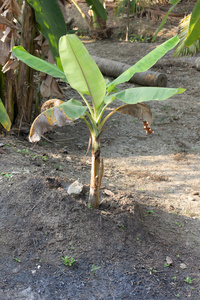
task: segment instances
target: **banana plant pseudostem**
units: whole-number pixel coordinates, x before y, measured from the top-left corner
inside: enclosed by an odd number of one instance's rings
[[[85,47],[76,35],[65,35],[60,38],[59,43],[59,52],[63,70],[29,54],[20,46],[13,48],[13,53],[16,57],[35,69],[60,78],[69,83],[81,96],[85,105],[75,99],[71,99],[66,102],[56,99],[49,100],[43,105],[41,114],[34,120],[30,130],[29,141],[36,142],[40,140],[42,134],[49,130],[53,126],[62,126],[79,118],[85,122],[89,129],[92,143],[92,158],[91,177],[89,199],[89,204],[94,208],[99,207],[100,201],[100,190],[104,169],[103,160],[100,155],[100,138],[105,122],[116,112],[133,116],[142,121],[148,135],[152,132],[150,127],[152,119],[152,113],[149,107],[142,102],[153,100],[163,100],[185,91],[181,88],[138,87],[126,89],[122,91],[118,91],[115,87],[119,84],[127,81],[137,72],[143,72],[147,70],[168,51],[178,43],[179,39],[174,37],[157,47],[134,65],[127,70],[112,82],[107,84],[95,62],[93,60]],[[104,116],[106,109],[116,98],[125,103]]]

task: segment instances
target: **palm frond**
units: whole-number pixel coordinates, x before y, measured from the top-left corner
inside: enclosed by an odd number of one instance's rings
[[[195,41],[195,43],[188,47],[185,46],[185,41],[188,34],[190,21],[191,17],[191,13],[190,15],[188,15],[183,19],[180,21],[179,28],[178,36],[180,40],[176,48],[174,53],[174,57],[185,56],[194,56],[200,49],[200,38]]]

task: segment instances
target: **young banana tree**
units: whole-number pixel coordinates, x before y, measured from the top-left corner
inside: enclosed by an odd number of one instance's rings
[[[65,35],[60,38],[59,45],[59,52],[62,65],[63,71],[56,67],[48,63],[30,55],[21,47],[14,47],[13,52],[15,56],[37,70],[47,73],[55,77],[59,77],[70,84],[82,97],[84,105],[79,101],[72,99],[66,102],[56,99],[49,100],[43,105],[41,114],[36,118],[31,127],[29,138],[30,142],[36,142],[40,140],[41,136],[53,126],[62,126],[79,118],[85,122],[90,132],[92,147],[92,161],[89,200],[90,205],[95,208],[99,207],[100,201],[100,190],[104,169],[103,160],[100,156],[100,138],[105,122],[116,112],[133,116],[142,121],[148,135],[152,132],[150,127],[152,119],[152,113],[149,107],[142,102],[153,100],[165,100],[173,95],[182,93],[185,89],[179,88],[139,87],[126,89],[122,91],[117,91],[116,86],[121,83],[126,82],[137,72],[142,72],[147,70],[169,50],[173,48],[178,43],[179,39],[174,37],[156,48],[133,66],[127,70],[112,82],[107,84],[95,62],[93,60],[85,47],[79,39],[74,35]],[[125,103],[112,111],[106,115],[106,108],[116,99]]]

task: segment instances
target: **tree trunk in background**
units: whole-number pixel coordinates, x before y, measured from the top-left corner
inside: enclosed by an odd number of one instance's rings
[[[20,61],[19,66],[18,72],[17,89],[17,101],[16,99],[17,107],[17,112],[16,121],[17,125],[21,125],[22,122],[29,123],[31,122],[31,118],[34,99],[34,71],[26,65]],[[34,44],[34,40],[36,36],[37,27],[36,24],[34,11],[25,1],[23,12],[22,30],[20,44],[22,46],[31,54],[34,54],[35,50]]]
[[[5,90],[4,95],[5,103],[5,107],[11,121],[11,124],[14,120],[14,115],[15,113],[14,108],[14,104],[16,97],[16,74],[13,70],[9,70],[6,74],[1,74],[6,77],[4,78],[5,82],[4,88]]]

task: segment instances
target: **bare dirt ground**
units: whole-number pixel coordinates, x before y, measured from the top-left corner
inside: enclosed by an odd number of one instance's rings
[[[34,146],[27,141],[27,133],[18,135],[13,129],[9,134],[1,133],[0,139],[2,154],[0,154],[0,227],[1,231],[0,240],[0,300],[20,299],[42,300],[93,299],[157,299],[161,300],[182,299],[200,299],[200,167],[200,136],[199,105],[200,74],[193,66],[195,58],[173,58],[172,50],[151,69],[168,75],[168,87],[183,87],[187,89],[185,93],[161,102],[154,101],[149,103],[154,116],[152,127],[155,133],[147,137],[141,122],[127,116],[114,115],[107,124],[108,128],[102,135],[102,155],[105,164],[100,209],[94,210],[88,207],[87,200],[90,177],[90,153],[86,154],[89,133],[84,123],[79,120],[71,126],[54,130],[44,136],[50,141],[43,139]],[[153,49],[157,44],[123,42],[115,40],[99,41],[83,39],[90,54],[132,64]],[[66,187],[77,179],[85,185],[81,195],[73,198],[67,194]],[[69,256],[77,260],[71,267],[63,265],[62,256]],[[77,96],[71,88],[61,85],[66,93],[66,100]],[[172,25],[168,29],[168,35],[172,34],[177,28]],[[93,265],[100,268],[93,272]],[[134,84],[127,84],[121,87],[130,87]]]

